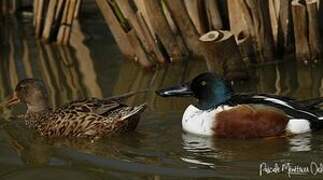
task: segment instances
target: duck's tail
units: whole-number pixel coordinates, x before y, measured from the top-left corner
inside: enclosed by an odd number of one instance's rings
[[[140,105],[130,108],[132,109],[128,109],[126,113],[120,118],[120,120],[124,120],[127,119],[132,116],[142,113],[147,107],[147,103],[145,103]]]
[[[305,108],[310,108],[308,109],[315,108],[316,108],[323,105],[323,97],[319,97],[317,98],[309,99],[305,100],[297,101],[298,103],[303,104]]]
[[[115,127],[117,131],[118,132],[120,133],[132,131],[136,128],[139,122],[140,118],[140,114],[146,109],[147,105],[146,103],[138,106],[132,107],[127,107],[120,111],[121,114],[116,122]]]

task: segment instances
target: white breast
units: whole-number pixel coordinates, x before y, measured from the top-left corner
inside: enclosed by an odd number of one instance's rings
[[[229,106],[220,106],[213,110],[209,111],[207,111],[201,110],[192,105],[191,105],[186,108],[186,109],[183,115],[182,122],[182,126],[183,130],[189,133],[206,136],[212,136],[213,134],[212,128],[216,120],[215,118],[216,114],[224,110],[227,110],[232,108]]]

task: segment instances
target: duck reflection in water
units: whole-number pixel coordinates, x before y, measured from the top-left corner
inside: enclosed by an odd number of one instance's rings
[[[312,150],[312,136],[310,133],[287,137],[283,137],[262,139],[251,139],[247,141],[243,140],[235,139],[225,139],[219,138],[215,139],[213,138],[200,136],[188,133],[183,133],[182,136],[183,144],[182,142],[184,152],[181,160],[185,162],[193,165],[204,166],[208,167],[213,168],[220,162],[225,161],[232,161],[255,160],[255,161],[262,160],[275,160],[284,158],[283,155],[286,152],[306,152]],[[254,153],[256,149],[257,153]]]

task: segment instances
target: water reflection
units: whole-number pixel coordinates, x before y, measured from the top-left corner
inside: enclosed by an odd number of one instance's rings
[[[98,83],[96,71],[94,69],[93,61],[90,56],[88,48],[84,44],[81,38],[76,38],[72,41],[73,47],[67,47],[45,44],[39,41],[35,41],[32,37],[27,36],[23,28],[17,28],[19,24],[15,18],[11,18],[5,21],[4,31],[5,43],[2,47],[3,54],[1,61],[2,74],[1,79],[2,87],[7,89],[1,90],[1,97],[3,97],[13,90],[18,81],[24,78],[36,78],[43,79],[49,91],[51,101],[54,106],[62,103],[69,99],[74,99],[79,97],[90,96],[102,97],[102,91]],[[79,25],[74,28],[77,33],[78,37],[83,37]],[[76,54],[74,47],[79,49]]]
[[[291,152],[305,152],[310,151],[312,150],[311,146],[312,142],[311,143],[312,135],[313,134],[302,134],[300,135],[299,135],[292,137],[288,139],[290,147],[289,150]]]
[[[312,141],[311,143],[312,135],[310,134],[303,134],[295,136],[290,137],[272,138],[258,139],[244,140],[220,139],[204,137],[199,136],[185,133],[184,132],[182,136],[183,144],[183,148],[185,152],[181,158],[181,160],[190,164],[201,166],[205,166],[213,168],[222,160],[229,161],[256,160],[268,160],[272,159],[275,155],[287,152],[308,152],[312,150]],[[257,151],[253,153],[253,151]]]

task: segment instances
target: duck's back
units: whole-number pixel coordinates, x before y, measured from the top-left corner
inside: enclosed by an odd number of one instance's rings
[[[135,129],[139,121],[140,114],[144,109],[144,105],[133,107],[127,106],[114,101],[107,102],[93,98],[84,100],[76,101],[53,110],[44,113],[38,117],[40,121],[36,127],[39,132],[44,136],[51,137],[73,137],[96,138],[117,133],[129,131]]]

